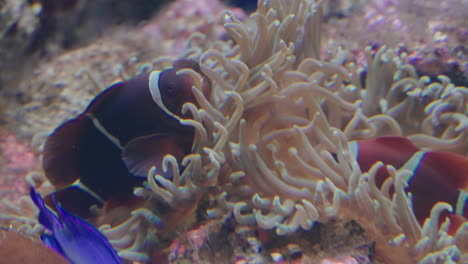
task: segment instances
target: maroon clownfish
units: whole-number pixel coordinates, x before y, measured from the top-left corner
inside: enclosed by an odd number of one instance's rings
[[[396,169],[405,168],[413,172],[413,174],[408,183],[407,192],[412,193],[412,200],[413,210],[418,221],[422,225],[426,219],[430,214],[432,208],[438,202],[444,202],[449,204],[453,207],[453,212],[444,212],[439,220],[439,224],[443,222],[446,217],[449,217],[451,223],[449,232],[453,235],[461,224],[467,221],[468,217],[468,208],[467,204],[468,192],[468,158],[450,152],[436,151],[427,151],[421,150],[408,139],[403,137],[391,136],[382,137],[351,142],[349,145],[351,151],[356,157],[362,172],[367,172],[378,160],[387,165],[393,165]],[[385,168],[381,168],[377,173],[376,178],[376,184],[380,188],[389,175]]]
[[[132,197],[134,187],[141,184],[152,166],[161,167],[163,157],[167,154],[171,154],[180,162],[183,157],[191,152],[194,135],[194,128],[183,125],[166,111],[169,111],[179,116],[183,116],[181,112],[182,105],[187,102],[197,104],[191,89],[195,81],[190,74],[177,73],[180,69],[189,68],[203,75],[202,89],[205,96],[209,96],[209,82],[201,72],[199,65],[195,62],[187,60],[179,60],[174,63],[173,68],[141,75],[129,80],[115,83],[95,97],[83,113],[59,126],[47,139],[44,147],[42,165],[46,176],[57,190],[54,194],[58,202],[71,213],[84,217],[90,216],[89,207],[94,204],[100,206],[110,199],[125,200]],[[163,103],[166,109],[161,108],[156,102]],[[50,196],[44,200],[51,202]],[[172,175],[165,175],[168,179]]]

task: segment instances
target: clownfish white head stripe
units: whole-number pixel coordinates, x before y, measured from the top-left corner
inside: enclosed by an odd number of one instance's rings
[[[149,77],[149,90],[153,99],[155,103],[169,115],[177,119],[177,117],[173,113],[169,111],[162,101],[162,98],[159,85],[161,71],[152,71]]]
[[[182,108],[185,103],[190,103],[198,105],[193,92],[194,86],[198,84],[202,86],[194,89],[200,89],[206,98],[210,98],[210,83],[208,79],[201,70],[199,65],[187,60],[181,60],[174,63],[174,68],[168,69],[161,71],[154,71],[149,74],[149,91],[153,100],[159,108],[163,110],[167,115],[178,120],[182,117]],[[194,72],[197,74],[192,74]]]

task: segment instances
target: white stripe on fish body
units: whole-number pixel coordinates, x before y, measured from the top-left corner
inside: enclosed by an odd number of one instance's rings
[[[425,155],[428,151],[419,151],[412,155],[411,157],[402,167],[402,169],[406,169],[412,172],[413,173],[413,177],[417,169],[420,165]]]
[[[352,141],[348,143],[348,147],[350,152],[352,155],[356,160],[358,159],[358,155],[359,149],[358,142],[356,141]]]
[[[90,113],[85,115],[89,118],[90,118],[93,124],[99,132],[100,132],[106,137],[117,147],[121,150],[123,150],[123,146],[121,145],[120,140],[111,134],[100,122],[93,114]]]
[[[463,216],[465,208],[467,205],[468,197],[468,193],[465,191],[460,191],[460,193],[457,200],[455,211],[456,214],[460,216]]]

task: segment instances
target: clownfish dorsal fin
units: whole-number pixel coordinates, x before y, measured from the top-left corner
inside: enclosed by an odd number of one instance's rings
[[[194,70],[195,71],[200,74],[203,74],[200,66],[196,61],[187,59],[180,59],[173,62],[173,67],[177,69],[189,68]]]
[[[163,175],[162,167],[162,163],[165,156],[169,154],[175,157],[180,162],[187,152],[182,137],[175,134],[154,134],[148,136],[140,137],[131,141],[126,145],[122,154],[122,158],[128,169],[134,176],[146,178],[149,171],[153,166],[156,166],[158,173]],[[172,174],[171,167],[166,174],[167,178],[171,178]]]
[[[383,137],[379,137],[375,139],[375,142],[380,145],[384,146],[387,148],[397,150],[398,152],[407,153],[412,153],[416,152],[420,149],[412,143],[410,140],[404,137],[396,136],[385,136]]]
[[[397,168],[399,168],[404,165],[411,156],[419,150],[411,141],[403,137],[395,136],[384,136],[386,137],[381,137],[356,141],[352,141],[348,144],[350,151],[356,158],[362,171],[367,171],[378,161],[380,161],[387,165],[391,165]]]
[[[370,150],[376,151],[374,152],[385,150],[393,152],[408,153],[416,153],[420,149],[412,143],[409,139],[403,137],[395,136],[384,136],[370,139],[366,139],[357,141],[351,141],[348,145],[352,154],[356,157],[358,156],[360,151],[364,148]]]

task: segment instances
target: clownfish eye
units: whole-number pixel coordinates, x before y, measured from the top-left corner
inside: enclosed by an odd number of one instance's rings
[[[203,77],[201,90],[206,97],[209,97],[210,85],[205,75],[201,74],[200,66],[196,62],[188,60],[181,60],[174,62],[174,68],[168,69],[161,71],[154,71],[150,74],[149,87],[151,95],[156,104],[170,114],[181,115],[181,110],[184,104],[187,103],[198,104],[193,93],[193,87],[197,81],[195,76],[189,72],[183,71],[186,69],[192,69]]]
[[[170,96],[171,96],[175,95],[176,91],[176,89],[173,85],[169,84],[168,86],[164,87],[162,87],[164,93]]]
[[[164,100],[169,100],[174,99],[171,97],[177,96],[180,84],[179,85],[176,72],[174,69],[170,69],[162,72],[161,71],[159,82],[159,88],[160,92],[163,97]]]

